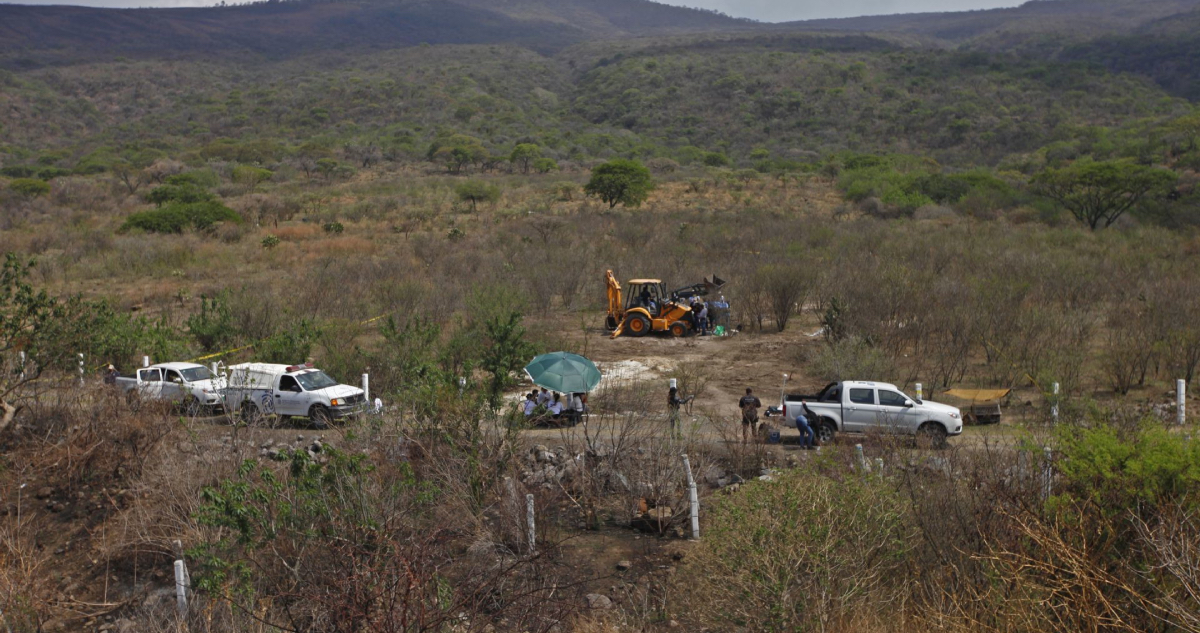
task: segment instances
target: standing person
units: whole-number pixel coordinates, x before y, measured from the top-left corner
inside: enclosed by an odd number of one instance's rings
[[[797,430],[800,434],[802,448],[806,450],[811,450],[814,446],[815,434],[809,423],[810,420],[815,420],[815,418],[811,418],[812,413],[803,400],[801,402],[802,411],[796,415],[795,421]]]
[[[106,370],[104,381],[105,384],[115,385],[119,376],[119,373],[116,369],[114,365],[108,363]]]
[[[746,395],[739,400],[738,405],[742,412],[742,429],[743,443],[747,438],[747,433],[754,436],[757,432],[758,416],[758,409],[762,406],[760,401],[753,393],[751,388],[746,388]]]
[[[709,311],[707,302],[701,301],[699,305],[700,306],[699,319],[701,337],[707,335],[709,326]]]
[[[680,407],[686,401],[679,397],[676,386],[671,386],[669,390],[667,403],[668,407],[670,430],[672,436],[678,436],[679,432],[678,428],[680,423]]]
[[[584,404],[580,393],[572,393],[568,403],[570,414],[574,423],[578,423],[582,419],[584,412]]]

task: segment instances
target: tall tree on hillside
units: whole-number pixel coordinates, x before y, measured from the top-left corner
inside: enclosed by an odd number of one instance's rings
[[[529,143],[522,143],[517,145],[511,153],[510,160],[513,164],[521,164],[523,173],[528,173],[532,163],[542,156],[541,148],[535,144]]]
[[[629,207],[636,207],[646,200],[656,185],[648,169],[638,161],[623,159],[616,159],[600,165],[593,169],[591,178],[584,188],[585,193],[590,196],[598,197],[612,208],[619,204]]]
[[[1034,191],[1054,201],[1071,212],[1076,218],[1093,230],[1110,226],[1140,202],[1164,195],[1177,180],[1177,176],[1169,170],[1144,166],[1124,161],[1095,161],[1086,158],[1063,168],[1050,168],[1039,173],[1030,181]]]

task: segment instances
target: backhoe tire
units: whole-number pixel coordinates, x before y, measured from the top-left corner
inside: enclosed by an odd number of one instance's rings
[[[686,336],[689,330],[688,325],[681,321],[677,321],[670,326],[670,332],[672,336],[678,338]]]
[[[627,317],[625,327],[626,332],[635,337],[641,337],[646,335],[651,332],[652,326],[651,321],[643,315],[639,314],[635,314]]]

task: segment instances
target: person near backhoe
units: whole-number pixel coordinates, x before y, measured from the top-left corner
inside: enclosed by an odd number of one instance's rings
[[[673,386],[669,388],[667,404],[668,408],[670,429],[672,436],[679,436],[681,419],[680,412],[681,405],[685,404],[693,399],[695,396],[689,396],[685,398],[681,398],[678,393],[677,387]]]
[[[815,421],[815,415],[808,407],[805,401],[801,399],[801,412],[797,414],[795,420],[797,429],[800,434],[801,442],[801,447],[806,450],[810,450],[814,448],[815,444],[815,433],[810,423]]]
[[[704,336],[708,334],[709,324],[709,313],[707,303],[702,300],[699,304],[700,310],[697,318],[699,325],[700,335]]]
[[[753,393],[751,388],[746,388],[746,394],[739,400],[738,405],[742,412],[742,432],[743,442],[746,442],[748,436],[752,437],[757,433],[758,415],[758,409],[762,406],[761,402]]]

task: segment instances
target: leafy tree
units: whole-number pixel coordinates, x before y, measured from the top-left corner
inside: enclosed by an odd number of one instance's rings
[[[1176,175],[1168,170],[1143,166],[1124,161],[1102,161],[1080,160],[1066,167],[1045,169],[1031,180],[1034,191],[1054,201],[1071,212],[1077,219],[1093,230],[1110,226],[1125,213],[1144,200],[1165,194],[1176,181]]]
[[[513,374],[525,366],[533,356],[535,349],[533,345],[525,340],[525,330],[521,324],[522,316],[520,312],[513,311],[505,315],[499,315],[489,318],[484,325],[486,347],[479,366],[491,375],[488,392],[488,401],[493,410],[498,409],[504,392],[516,384]]]
[[[717,167],[727,167],[732,165],[732,160],[724,154],[719,152],[709,152],[704,155],[703,161],[706,166]]]
[[[455,192],[459,199],[465,202],[471,202],[472,212],[477,210],[477,202],[494,202],[500,199],[501,192],[498,186],[479,180],[472,179],[455,186]]]
[[[50,193],[50,185],[43,180],[31,178],[18,178],[9,183],[8,188],[14,192],[26,198],[31,199]]]
[[[233,168],[231,176],[234,182],[243,185],[252,190],[259,184],[268,180],[273,176],[273,172],[267,169],[246,165],[240,165]]]
[[[509,158],[512,163],[521,165],[523,173],[528,173],[531,166],[534,162],[542,157],[542,150],[538,145],[530,143],[524,143],[516,145]]]
[[[289,325],[257,345],[256,350],[263,361],[283,364],[300,363],[310,356],[314,342],[320,337],[321,329],[312,321],[308,319],[301,319],[293,321],[288,320]]]
[[[0,175],[11,178],[32,178],[36,176],[38,170],[33,167],[26,165],[11,165],[0,168]]]
[[[193,183],[181,180],[178,184],[167,184],[155,188],[146,195],[146,200],[160,208],[167,204],[175,203],[180,204],[190,204],[213,201],[217,196]]]
[[[119,231],[139,230],[154,233],[181,233],[189,227],[201,230],[206,229],[219,222],[242,223],[242,218],[235,211],[216,201],[190,203],[172,203],[162,208],[130,215],[123,224]]]
[[[545,157],[536,159],[533,163],[534,170],[541,174],[546,174],[554,171],[558,171],[559,169],[557,162],[550,158]]]
[[[489,158],[489,153],[480,140],[470,136],[458,134],[445,139],[436,140],[430,147],[427,156],[428,160],[444,163],[451,172],[458,173],[469,164],[481,163]]]
[[[225,292],[209,298],[201,295],[201,311],[188,317],[186,324],[189,331],[205,352],[212,352],[222,349],[234,339],[235,333],[232,313]]]
[[[626,159],[616,159],[598,166],[593,171],[590,179],[583,189],[586,195],[598,197],[612,208],[619,204],[629,207],[636,207],[646,200],[656,185],[648,169],[638,161]]]

